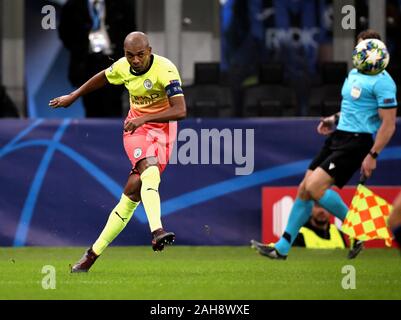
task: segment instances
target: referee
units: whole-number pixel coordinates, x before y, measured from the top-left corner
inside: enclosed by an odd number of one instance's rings
[[[324,118],[320,121],[317,130],[319,134],[328,136],[322,149],[310,165],[303,180],[299,186],[296,200],[294,204],[284,233],[277,243],[260,248],[259,253],[273,259],[286,259],[289,251],[300,229],[308,220],[311,214],[314,201],[343,221],[348,211],[347,207],[337,192],[331,189],[332,185],[342,188],[359,168],[363,176],[370,177],[377,164],[377,159],[380,153],[390,140],[395,131],[397,101],[396,100],[396,84],[386,70],[374,75],[363,74],[356,69],[352,69],[345,80],[342,90],[341,112],[332,116]],[[372,30],[367,30],[360,33],[357,38],[359,42],[366,39],[380,39],[380,35]],[[362,249],[362,241],[356,241],[348,256],[353,259]]]

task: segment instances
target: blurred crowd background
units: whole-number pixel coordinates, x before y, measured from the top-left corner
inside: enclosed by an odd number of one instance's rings
[[[123,41],[126,34],[137,29],[148,34],[154,52],[167,57],[175,63],[180,70],[190,117],[300,117],[329,115],[339,110],[342,84],[352,65],[351,56],[357,33],[370,27],[381,33],[392,57],[388,69],[398,85],[400,84],[401,48],[401,0],[201,0],[57,0],[52,1],[34,0],[0,0],[0,116],[27,118],[120,118],[125,116],[129,107],[128,95],[122,87],[109,86],[81,99],[70,109],[51,111],[47,103],[53,97],[67,93],[79,86],[97,72],[108,67],[123,54]],[[341,29],[341,21],[349,13],[343,9],[348,5],[354,6],[356,12],[354,28],[347,30]],[[54,8],[55,20],[54,28],[45,28],[44,24],[51,25],[51,8]]]

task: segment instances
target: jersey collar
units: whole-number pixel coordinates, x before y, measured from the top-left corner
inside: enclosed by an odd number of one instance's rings
[[[144,71],[140,72],[135,72],[132,68],[130,65],[130,72],[131,74],[136,76],[140,76],[148,72],[152,66],[154,60],[154,56],[155,55],[151,54],[150,61],[148,68],[147,67]]]

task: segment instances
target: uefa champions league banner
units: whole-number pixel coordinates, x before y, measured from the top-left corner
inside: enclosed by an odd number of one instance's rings
[[[268,186],[296,186],[300,181],[310,161],[320,149],[325,138],[316,133],[317,119],[304,120],[264,119],[245,120],[241,119],[211,120],[191,119],[179,122],[178,139],[169,164],[163,174],[160,189],[164,227],[177,233],[177,245],[247,245],[250,239],[261,239],[262,188]],[[119,199],[131,168],[123,147],[122,137],[123,125],[122,120],[49,120],[38,119],[34,120],[1,120],[0,125],[0,246],[40,245],[45,246],[90,245],[97,237],[107,220],[109,213]],[[399,167],[401,155],[401,132],[397,131],[390,144],[380,156],[377,169],[367,185],[401,185],[401,171]],[[118,245],[149,245],[151,238],[145,213],[141,205],[128,225],[113,244]],[[357,173],[349,184],[355,186],[359,178]]]

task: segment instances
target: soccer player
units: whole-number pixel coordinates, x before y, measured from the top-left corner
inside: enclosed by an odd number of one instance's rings
[[[401,250],[401,191],[393,203],[393,209],[390,215],[389,220],[389,224],[395,239]]]
[[[258,251],[263,255],[273,259],[286,259],[291,247],[300,229],[310,217],[314,201],[343,221],[348,211],[347,207],[337,192],[330,188],[335,185],[341,189],[359,168],[365,177],[370,177],[377,164],[377,157],[390,140],[395,131],[397,101],[396,100],[396,86],[390,75],[385,71],[375,75],[367,75],[360,72],[356,69],[352,69],[345,80],[342,90],[342,100],[340,113],[322,119],[319,124],[317,130],[319,134],[328,135],[324,145],[320,152],[311,163],[299,187],[296,200],[291,211],[287,226],[283,235],[276,243],[265,247]],[[380,39],[380,35],[376,31],[368,30],[359,34],[357,38],[359,42],[366,39]],[[355,258],[362,248],[363,242],[356,241],[347,258]],[[375,133],[377,138],[372,139]],[[337,129],[333,129],[337,123]]]
[[[49,105],[54,108],[70,106],[75,100],[84,95],[108,84],[119,85],[124,84],[130,95],[130,109],[124,124],[123,138],[125,151],[132,164],[132,169],[120,200],[116,206],[112,209],[107,222],[99,237],[83,256],[72,268],[71,272],[87,272],[96,260],[123,229],[127,225],[139,203],[143,202],[152,235],[152,246],[154,251],[163,251],[165,244],[172,244],[175,239],[175,233],[164,231],[161,221],[161,213],[159,191],[160,175],[165,168],[172,151],[176,137],[177,127],[176,121],[186,117],[186,107],[179,74],[173,63],[164,57],[153,54],[147,36],[141,32],[132,32],[125,37],[124,46],[125,56],[117,61],[109,68],[98,73],[79,88],[68,95],[61,96],[50,101]]]

